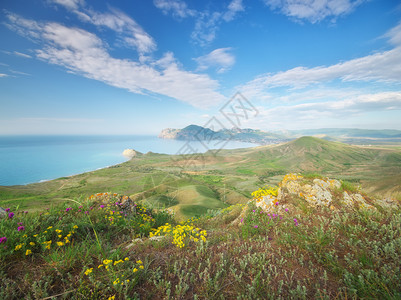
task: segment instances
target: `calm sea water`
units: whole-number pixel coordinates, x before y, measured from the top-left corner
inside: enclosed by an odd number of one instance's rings
[[[123,162],[128,159],[122,155],[123,150],[129,148],[145,153],[149,151],[168,154],[176,154],[187,142],[174,140],[165,140],[152,136],[0,136],[0,185],[17,185],[38,182],[95,170]],[[226,144],[224,148],[229,149],[251,147],[257,146],[255,144],[231,141]],[[207,150],[199,143],[191,142],[191,147],[198,150],[195,152],[203,152]]]

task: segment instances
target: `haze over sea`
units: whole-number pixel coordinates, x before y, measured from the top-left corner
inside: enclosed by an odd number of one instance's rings
[[[129,148],[145,153],[149,151],[168,154],[175,154],[185,145],[185,141],[159,139],[154,136],[97,136],[0,136],[0,185],[16,185],[32,183],[73,175],[98,169],[124,162],[128,159],[122,155],[123,150]],[[228,149],[250,147],[256,146],[255,144],[233,141],[229,141],[224,148]],[[195,152],[204,152],[208,150],[199,142],[191,142],[191,147],[198,150]]]

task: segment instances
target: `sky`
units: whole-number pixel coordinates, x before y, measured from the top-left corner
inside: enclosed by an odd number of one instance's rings
[[[236,127],[258,129],[267,131],[324,128],[401,129],[401,3],[393,0],[187,0],[95,0],[0,0],[0,135],[43,134],[157,134],[164,128],[183,128],[191,123],[216,129]]]

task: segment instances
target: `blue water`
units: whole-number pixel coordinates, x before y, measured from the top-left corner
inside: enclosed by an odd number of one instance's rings
[[[154,136],[0,136],[0,185],[18,185],[38,182],[95,170],[120,163],[128,159],[122,155],[123,150],[129,148],[145,153],[149,151],[168,154],[175,154],[185,147],[185,154],[189,152],[184,141],[160,139]],[[224,146],[225,149],[252,147],[256,146],[255,144],[231,141]],[[191,142],[191,147],[199,152],[206,152],[206,148],[198,142]],[[216,148],[221,147],[217,144]]]

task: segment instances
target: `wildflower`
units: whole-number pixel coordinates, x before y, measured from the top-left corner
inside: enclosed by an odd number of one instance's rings
[[[136,263],[138,264],[142,264],[144,263],[140,260],[137,260]]]
[[[56,233],[61,233],[62,231],[63,230],[56,229],[56,231],[55,229]]]
[[[22,248],[22,246],[25,244],[20,244],[15,247],[15,251],[17,251]]]
[[[278,206],[279,204],[279,202],[276,202],[275,205]]]
[[[240,222],[243,223],[243,219],[242,217]]]
[[[8,212],[10,211],[10,208],[6,208],[5,211]]]
[[[252,211],[255,212],[255,210]]]
[[[138,267],[141,269],[144,269],[144,266],[142,265]]]
[[[84,274],[87,276],[92,273],[93,269],[94,268],[90,268],[86,270]]]
[[[103,264],[100,264],[98,267],[99,270],[102,266],[103,268]]]
[[[298,219],[294,218],[294,222],[295,226],[298,226],[299,225],[297,220]]]
[[[119,284],[120,283],[120,279],[118,277],[113,283],[113,285]]]
[[[109,296],[108,300],[115,300],[115,295],[114,295],[110,297]]]
[[[285,208],[285,211],[288,212],[290,210],[287,208]]]
[[[254,228],[258,228],[258,225],[254,225]]]
[[[46,229],[49,230],[53,228],[53,226],[50,226]]]
[[[32,246],[35,246],[35,243],[33,242],[28,243]]]
[[[24,226],[20,226],[16,229],[19,231],[22,231],[26,228]]]
[[[85,211],[85,214],[89,214],[89,211]]]
[[[12,212],[10,212],[8,216],[11,220],[14,216],[14,213]]]
[[[57,244],[59,247],[64,246],[64,242],[57,242]]]
[[[77,207],[80,209],[83,208],[82,204],[81,206]]]
[[[22,222],[18,222],[18,226],[19,224],[20,226],[24,224]]]
[[[27,251],[26,249],[26,256],[30,255],[31,253],[32,255],[32,251],[28,249]]]
[[[6,237],[1,237],[0,240],[0,244],[3,243],[4,243],[8,240],[7,239]]]
[[[100,208],[104,208],[105,206],[104,205],[100,205]]]
[[[67,212],[73,209],[71,208],[66,208],[65,212],[66,211]]]
[[[128,261],[129,261],[129,258],[127,257],[123,260]]]
[[[135,268],[133,269],[133,273],[137,272],[138,270],[139,269]]]
[[[25,214],[29,213],[27,212],[29,211],[24,211]]]

